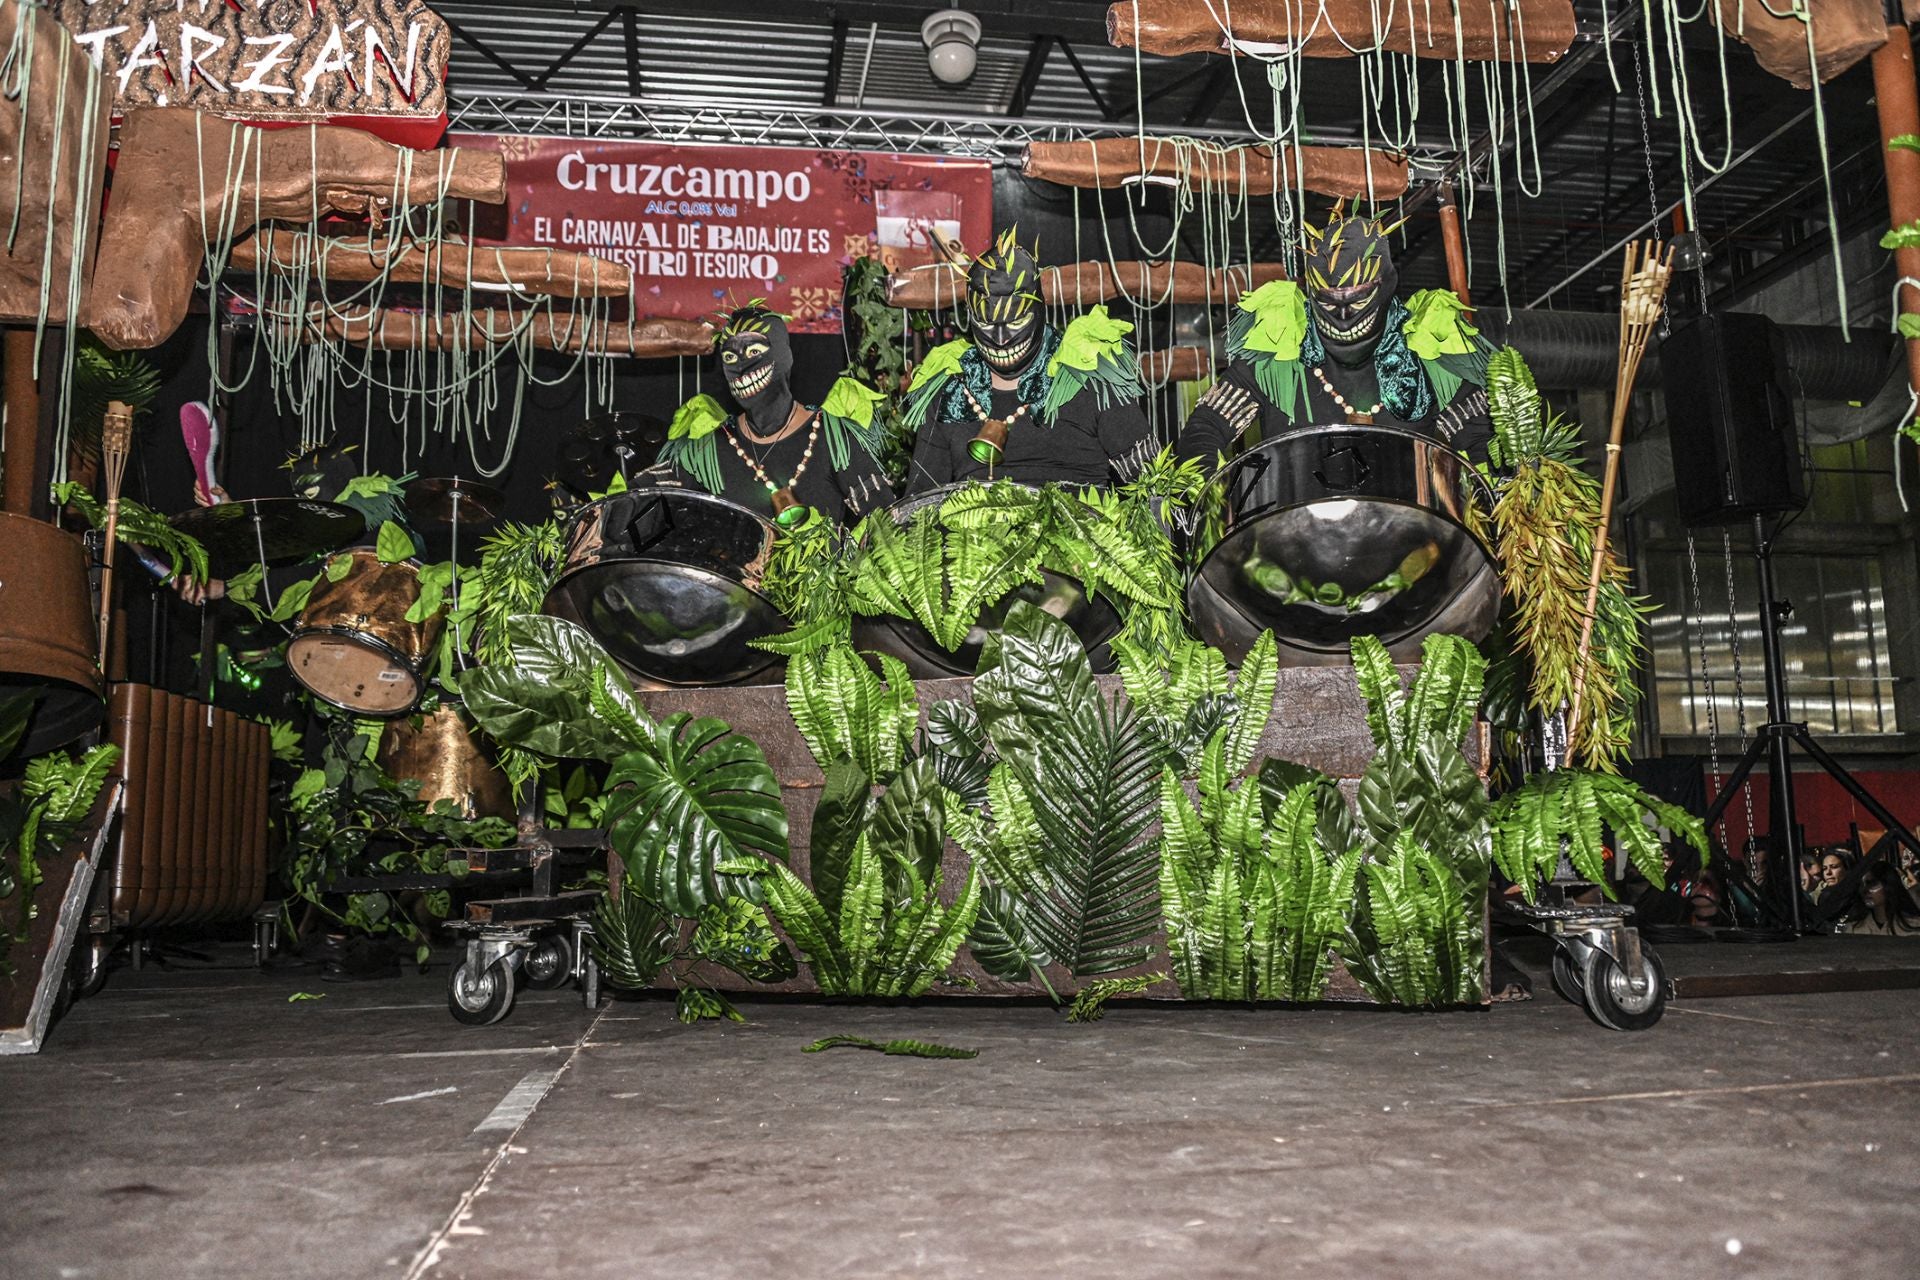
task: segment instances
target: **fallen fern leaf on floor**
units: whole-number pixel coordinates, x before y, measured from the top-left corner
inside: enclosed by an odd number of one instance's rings
[[[862,1037],[843,1035],[836,1035],[820,1039],[805,1047],[802,1052],[816,1053],[839,1047],[850,1047],[880,1052],[892,1056],[908,1056],[939,1059],[971,1059],[978,1056],[978,1049],[953,1047],[908,1039],[899,1039],[883,1042]]]

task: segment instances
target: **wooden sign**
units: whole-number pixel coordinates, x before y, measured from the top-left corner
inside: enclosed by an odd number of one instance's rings
[[[64,25],[101,70],[116,112],[147,106],[188,107],[256,121],[311,122],[353,116],[443,120],[450,33],[446,23],[421,0],[48,0],[46,11]]]

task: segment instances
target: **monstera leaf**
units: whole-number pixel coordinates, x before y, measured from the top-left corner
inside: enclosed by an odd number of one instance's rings
[[[1158,861],[1154,842],[1144,839],[1159,798],[1159,752],[1144,723],[1124,702],[1111,708],[1100,694],[1081,644],[1064,624],[1023,601],[1009,611],[997,650],[975,682],[974,698],[982,729],[1031,810],[1027,815],[994,803],[992,842],[1032,848],[1036,874],[1026,892],[1003,884],[1013,902],[996,901],[992,922],[1030,958],[1045,954],[1077,975],[1106,973],[1136,965],[1152,953],[1146,942],[1158,922]],[[981,937],[990,952],[995,940]]]
[[[654,726],[652,742],[615,759],[608,783],[610,791],[633,790],[610,827],[610,837],[640,895],[679,915],[695,916],[706,906],[732,896],[758,897],[754,876],[724,873],[719,868],[735,859],[784,861],[788,854],[787,820],[776,780],[759,747],[718,720],[679,713]]]
[[[611,760],[651,740],[655,727],[638,706],[610,656],[581,626],[545,615],[517,615],[505,620],[508,662],[480,666],[464,674],[460,683],[467,707],[485,731],[504,744],[552,757]]]

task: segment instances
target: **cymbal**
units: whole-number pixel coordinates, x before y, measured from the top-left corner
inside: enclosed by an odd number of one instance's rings
[[[669,424],[661,418],[635,411],[616,411],[587,420],[570,429],[562,438],[558,451],[562,479],[582,491],[598,490],[623,470],[630,475],[654,464],[667,438]]]
[[[260,562],[263,547],[267,567],[296,564],[313,556],[349,546],[366,533],[366,521],[357,511],[340,504],[288,497],[233,501],[194,509],[169,518],[171,526],[199,540],[208,550],[211,572],[224,578]]]
[[[497,487],[457,476],[417,479],[406,487],[406,505],[409,512],[422,523],[451,525],[457,515],[460,524],[483,524],[497,519],[505,510],[506,494]]]

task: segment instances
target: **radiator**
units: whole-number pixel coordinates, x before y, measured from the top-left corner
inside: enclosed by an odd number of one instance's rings
[[[110,739],[123,750],[118,769],[126,785],[118,847],[111,876],[110,919],[115,928],[139,928],[212,922],[247,917],[264,899],[268,856],[270,732],[266,726],[190,698],[136,683],[115,685],[110,702]]]

